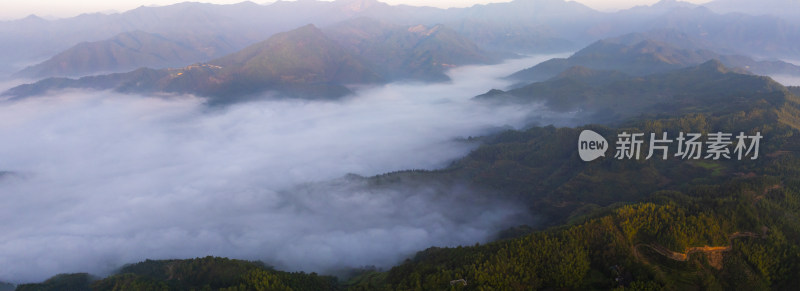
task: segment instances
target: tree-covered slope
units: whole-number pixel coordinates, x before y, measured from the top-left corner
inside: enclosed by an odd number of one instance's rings
[[[320,276],[314,273],[294,273],[275,271],[259,262],[254,262],[215,257],[200,258],[183,260],[149,260],[126,266],[122,268],[115,274],[103,279],[93,278],[86,274],[64,274],[55,276],[41,283],[35,284],[25,284],[18,286],[16,290],[183,290],[281,290],[285,291],[294,290],[338,290],[337,278],[328,276]]]
[[[678,115],[691,112],[702,113],[730,112],[736,110],[744,110],[753,105],[754,98],[776,105],[786,100],[789,93],[787,88],[767,77],[752,75],[728,68],[715,59],[699,65],[641,77],[632,77],[611,69],[597,70],[581,67],[574,67],[547,81],[534,83],[504,92],[500,90],[493,90],[476,98],[480,100],[503,102],[542,103],[556,111],[581,111],[588,122],[612,123],[642,114],[654,116],[661,115]]]
[[[427,175],[458,176],[477,185],[488,186],[522,201],[543,219],[540,225],[510,229],[503,234],[505,239],[484,245],[428,249],[386,272],[368,273],[349,281],[351,290],[492,290],[611,290],[791,290],[800,282],[795,274],[800,272],[800,173],[800,132],[785,116],[787,110],[797,110],[797,97],[791,94],[775,99],[760,91],[752,91],[740,106],[724,106],[720,100],[706,100],[721,105],[718,110],[665,117],[642,116],[632,118],[615,128],[592,126],[577,128],[536,127],[525,131],[510,131],[484,139],[486,144],[444,171],[431,172]],[[670,155],[665,161],[660,158],[623,160],[613,158],[614,146],[610,156],[591,162],[580,161],[577,151],[578,137],[582,129],[593,129],[613,143],[620,132],[669,133],[674,138],[678,132],[732,132],[759,133],[764,136],[757,159],[690,160]],[[646,143],[641,150],[646,154],[650,148]]]

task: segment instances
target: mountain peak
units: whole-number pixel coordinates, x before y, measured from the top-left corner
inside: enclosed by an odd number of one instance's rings
[[[729,72],[730,71],[720,60],[716,59],[712,59],[708,61],[699,65],[698,68],[700,71],[709,72],[715,72],[724,74]]]
[[[208,62],[224,69],[215,78],[228,81],[206,95],[222,96],[233,90],[239,90],[243,93],[252,93],[270,89],[284,89],[291,90],[309,88],[316,84],[360,84],[381,82],[382,80],[378,75],[367,68],[360,60],[323,34],[316,26],[310,24],[293,30],[277,34],[264,41],[252,45],[236,53]],[[333,91],[342,91],[339,85]]]
[[[19,20],[20,21],[27,23],[34,23],[47,22],[47,20],[34,14],[31,14]]]
[[[287,32],[285,33],[317,33],[321,35],[324,35],[320,29],[318,28],[313,24],[308,24],[306,25]]]
[[[266,40],[250,46],[251,49],[265,46],[278,44],[281,43],[286,45],[293,44],[308,43],[317,40],[327,40],[327,38],[322,31],[313,24],[307,24],[307,25],[288,31],[276,34]]]

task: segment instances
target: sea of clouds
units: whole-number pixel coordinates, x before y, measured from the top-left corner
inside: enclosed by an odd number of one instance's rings
[[[281,269],[325,272],[336,269],[373,265],[386,268],[427,247],[468,245],[489,240],[498,230],[528,221],[527,211],[511,201],[501,201],[483,190],[455,183],[429,183],[372,187],[363,178],[344,177],[348,174],[367,176],[408,169],[439,169],[478,146],[462,138],[486,134],[505,128],[521,128],[534,122],[566,124],[570,118],[550,113],[537,106],[493,106],[469,100],[475,95],[511,84],[500,78],[553,56],[541,56],[513,60],[498,65],[461,67],[450,72],[450,84],[398,83],[358,90],[356,95],[337,101],[277,100],[250,102],[224,107],[207,107],[202,99],[191,96],[158,97],[126,95],[105,91],[63,91],[0,104],[0,221],[0,281],[21,282],[40,281],[57,273],[84,272],[104,276],[125,264],[150,259],[188,258],[211,255],[263,261]],[[12,81],[0,84],[5,89],[20,82]]]

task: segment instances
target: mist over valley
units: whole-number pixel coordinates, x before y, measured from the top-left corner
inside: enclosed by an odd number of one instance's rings
[[[0,282],[0,290],[556,290],[790,290],[800,284],[800,224],[800,75],[800,27],[790,1],[770,0],[756,7],[747,1],[718,0],[703,4],[666,0],[609,13],[564,0],[517,0],[456,8],[392,5],[373,0],[305,1],[223,4],[189,2],[57,19],[34,16],[0,22],[0,218]],[[605,140],[589,162],[578,151],[581,135]],[[689,144],[705,155],[684,155]],[[742,152],[744,139],[759,143]]]

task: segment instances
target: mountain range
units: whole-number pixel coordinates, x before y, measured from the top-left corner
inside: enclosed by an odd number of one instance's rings
[[[298,95],[309,98],[328,98],[344,96],[350,92],[345,86],[351,84],[365,84],[383,82],[382,78],[368,67],[362,60],[325,36],[319,29],[311,24],[291,31],[277,34],[262,42],[254,44],[238,52],[205,63],[186,66],[182,68],[156,69],[144,68],[125,73],[84,77],[79,79],[50,78],[32,84],[22,85],[8,90],[8,95],[19,97],[41,94],[49,90],[69,88],[110,89],[126,93],[163,93],[194,94],[212,98],[214,102],[227,103],[266,91],[277,91],[283,94]]]
[[[105,72],[114,72],[127,71],[142,67],[161,68],[180,66],[207,60],[222,51],[231,51],[231,46],[222,38],[216,38],[213,43],[205,43],[203,47],[195,46],[154,34],[141,31],[133,31],[119,34],[107,40],[80,43],[64,51],[41,63],[25,68],[14,76],[26,78],[39,78],[59,76],[68,77],[80,76]]]
[[[800,14],[800,3],[792,0],[766,0],[757,2],[742,0],[714,0],[703,5],[708,7],[714,11],[720,13],[735,13],[755,15],[774,15],[779,16],[789,21],[797,22],[797,18]]]
[[[78,79],[50,78],[10,89],[4,95],[22,97],[41,94],[51,90],[74,88],[105,90],[110,89],[127,93],[159,93],[192,94],[212,98],[214,103],[227,103],[268,91],[274,91],[288,96],[306,98],[335,98],[349,94],[348,85],[381,83],[387,81],[410,80],[427,82],[449,80],[445,72],[453,67],[470,64],[484,64],[498,62],[501,56],[481,50],[469,40],[443,25],[427,26],[420,25],[410,26],[393,25],[367,18],[359,18],[337,24],[323,31],[312,25],[277,34],[264,41],[249,46],[235,53],[203,63],[197,63],[183,67],[162,69],[142,68],[130,72],[83,77]],[[133,46],[146,47],[158,52],[144,56],[157,61],[165,53],[178,53],[169,42],[159,42],[144,46],[139,39],[158,37],[143,33],[136,39],[130,39],[127,34],[119,39],[130,40],[128,45],[119,46],[120,40],[116,39],[95,44],[104,48],[110,44],[119,50],[103,50],[104,54],[94,54],[93,63],[103,58],[102,64],[113,63],[115,51],[124,50],[119,54],[141,56],[141,49],[132,49]],[[83,69],[80,65],[88,63],[81,56],[92,53],[91,44],[87,44],[23,72],[54,72],[60,68]],[[101,57],[105,55],[113,55],[106,59]]]
[[[671,29],[702,39],[714,46],[709,49],[726,54],[754,55],[766,58],[780,58],[796,56],[800,47],[794,40],[800,37],[800,25],[777,16],[734,14],[719,14],[707,8],[666,0],[651,6],[634,8],[614,13],[599,12],[577,3],[560,0],[519,0],[460,8],[445,9],[399,5],[394,6],[373,0],[339,0],[335,1],[278,1],[264,6],[250,2],[228,5],[218,5],[188,2],[161,7],[142,7],[118,14],[86,14],[67,19],[47,20],[35,16],[13,21],[0,22],[0,64],[4,64],[0,72],[12,73],[75,49],[92,50],[78,44],[88,42],[102,48],[116,36],[139,31],[161,36],[179,42],[190,51],[209,55],[205,61],[232,53],[277,33],[311,23],[323,28],[348,20],[364,17],[378,19],[395,25],[432,27],[443,24],[483,49],[522,53],[559,52],[578,49],[599,39],[630,33],[664,29]],[[127,58],[134,67],[151,66],[145,58],[139,63],[134,56],[125,56],[120,62]],[[185,56],[169,60],[186,65],[197,58]],[[88,64],[104,62],[102,54],[97,60],[87,60]],[[99,65],[94,73],[106,72],[108,68]],[[116,49],[121,52],[132,48]]]
[[[276,35],[267,40],[250,46],[236,53],[217,59],[180,68],[157,69],[143,68],[131,72],[85,77],[79,79],[51,78],[13,88],[2,94],[18,98],[42,94],[48,91],[67,88],[110,89],[126,93],[156,93],[193,94],[211,98],[213,103],[223,104],[249,98],[266,91],[274,91],[287,96],[305,98],[337,98],[351,93],[347,85],[368,84],[402,80],[447,81],[446,70],[461,65],[497,62],[503,55],[487,52],[442,24],[429,27],[421,25],[409,26],[395,25],[369,18],[357,18],[333,25],[323,31],[312,25]],[[673,30],[657,30],[645,33],[634,33],[598,41],[564,59],[555,58],[512,74],[508,78],[517,82],[516,88],[529,83],[554,79],[562,83],[557,87],[567,91],[558,94],[572,94],[581,90],[579,85],[571,87],[564,83],[563,75],[593,77],[581,79],[585,83],[594,85],[604,82],[667,72],[715,60],[737,72],[744,73],[800,75],[800,67],[781,61],[757,61],[742,55],[724,55],[711,51],[703,40]]]
[[[596,70],[585,67],[572,67],[555,77],[543,82],[537,82],[505,92],[500,90],[493,90],[476,98],[480,100],[487,100],[513,102],[541,102],[554,110],[584,112],[587,121],[609,123],[617,122],[638,115],[653,115],[658,116],[679,115],[697,112],[712,114],[719,111],[728,112],[747,109],[744,92],[757,92],[759,97],[771,102],[771,97],[789,94],[788,90],[768,77],[758,76],[727,68],[719,60],[711,60],[700,65],[639,77],[633,77],[609,67],[604,70]]]
[[[717,59],[727,66],[765,75],[770,74],[781,74],[800,75],[800,67],[792,64],[780,61],[757,61],[749,57],[740,55],[723,55],[707,49],[703,41],[675,31],[655,31],[647,33],[636,33],[598,41],[579,51],[568,58],[552,59],[510,75],[510,79],[522,82],[542,81],[555,76],[573,66],[580,66],[593,69],[613,70],[634,76],[642,76],[650,74],[659,73],[702,63],[712,59]]]

